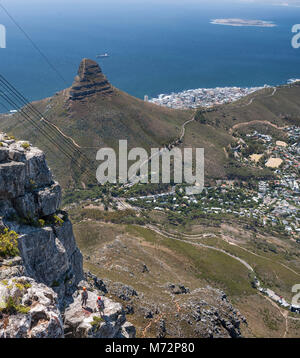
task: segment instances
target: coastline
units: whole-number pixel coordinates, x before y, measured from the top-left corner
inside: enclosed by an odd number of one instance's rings
[[[239,87],[235,86],[231,87],[199,88],[186,90],[178,92],[173,92],[169,94],[160,94],[156,97],[149,99],[145,96],[144,100],[158,105],[176,109],[188,109],[200,107],[210,107],[233,102],[264,88],[276,88],[276,86],[265,85],[264,86],[250,87]],[[287,80],[285,84],[291,84],[300,81],[298,78],[292,78]]]
[[[212,19],[210,22],[211,24],[228,26],[239,27],[261,27],[270,28],[278,26],[273,22],[271,21],[257,20],[249,20],[234,18],[230,18],[224,19],[226,18],[222,19]]]

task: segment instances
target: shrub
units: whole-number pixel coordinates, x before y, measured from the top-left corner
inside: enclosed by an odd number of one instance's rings
[[[30,310],[30,307],[27,307],[18,303],[16,299],[11,296],[10,295],[2,308],[0,308],[1,311],[7,314],[11,314],[11,315],[19,313],[23,314],[27,314]]]
[[[15,286],[21,291],[23,291],[25,288],[23,284],[21,283],[16,283]]]
[[[54,223],[57,225],[62,226],[64,222],[63,219],[62,219],[57,215],[53,215]]]
[[[45,220],[43,219],[39,219],[38,222],[40,227],[44,227],[45,225]]]
[[[30,146],[31,145],[27,142],[23,142],[25,143],[21,143],[23,144],[21,145],[25,150],[29,148]]]
[[[99,329],[103,320],[102,318],[97,316],[93,316],[93,322],[92,320],[91,324],[94,329]]]
[[[22,314],[26,314],[30,311],[30,307],[28,307],[21,305],[17,305],[16,308],[17,312]]]
[[[20,282],[15,283],[15,286],[21,291],[25,290],[33,286],[29,283],[22,281]]]
[[[0,256],[5,258],[8,257],[13,257],[18,255],[19,254],[18,245],[18,236],[16,232],[12,231],[11,231],[7,228],[5,228],[3,233],[0,234]]]
[[[25,225],[39,227],[39,222],[35,219],[33,218],[29,215],[25,217],[16,217],[16,221],[20,224]]]

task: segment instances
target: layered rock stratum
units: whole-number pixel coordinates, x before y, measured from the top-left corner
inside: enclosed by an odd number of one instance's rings
[[[104,316],[101,317],[95,306],[97,296],[99,292],[84,281],[83,262],[81,253],[76,244],[71,223],[67,213],[59,210],[61,199],[61,187],[54,179],[42,151],[33,147],[28,142],[18,141],[0,132],[0,324],[0,338],[33,338],[92,337],[96,338],[135,337],[135,328],[126,320],[125,313],[121,305],[105,298]],[[84,284],[89,290],[88,306],[83,310],[80,300],[80,289]],[[16,248],[7,246],[8,253],[15,249],[16,255],[5,254],[5,240],[9,235],[16,240]]]
[[[70,100],[74,101],[83,100],[88,97],[92,96],[98,93],[105,95],[109,95],[113,93],[113,89],[103,73],[99,66],[95,61],[86,58],[81,61],[79,68],[78,74],[75,78],[72,86],[70,90]]]

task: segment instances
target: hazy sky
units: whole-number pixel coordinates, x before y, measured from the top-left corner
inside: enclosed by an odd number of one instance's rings
[[[86,3],[84,2],[92,3],[90,2],[105,3],[112,2],[125,4],[128,3],[162,3],[181,3],[184,1],[184,3],[202,3],[206,4],[213,3],[217,3],[222,4],[230,2],[231,3],[252,3],[276,5],[286,5],[284,6],[293,5],[300,5],[300,0],[88,0],[42,0],[43,3],[49,3],[47,4],[61,3],[72,4],[76,5],[76,3]],[[24,0],[3,0],[1,1],[5,6],[7,5],[24,4]],[[27,0],[25,4],[32,5],[37,4],[41,4],[41,0]]]
[[[226,2],[237,3],[255,3],[277,5],[277,4],[282,5],[300,5],[300,0],[88,0],[89,3],[93,2],[102,3],[113,2],[125,4],[128,3],[139,3],[139,4],[143,2],[148,3],[168,3],[173,4],[171,3],[177,2],[182,3],[183,1],[186,3],[208,3],[206,4],[213,3],[219,3],[221,4]],[[71,3],[69,4],[83,3],[88,2],[85,0],[43,0],[42,3]],[[24,0],[2,0],[1,2],[5,5],[14,4],[24,4]],[[41,0],[27,0],[26,3],[32,5],[41,3]]]
[[[300,0],[234,0],[237,2],[243,3],[241,2],[248,3],[263,3],[273,5],[290,6],[300,6]]]

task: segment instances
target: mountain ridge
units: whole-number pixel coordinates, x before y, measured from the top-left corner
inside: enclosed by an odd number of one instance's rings
[[[77,168],[74,161],[83,167],[89,167],[88,160],[95,168],[97,164],[95,159],[97,150],[103,147],[111,147],[118,153],[118,144],[120,139],[128,139],[128,149],[135,147],[142,147],[149,151],[150,148],[167,146],[171,143],[177,142],[178,147],[200,147],[205,149],[205,173],[207,180],[232,177],[232,173],[230,161],[225,149],[237,140],[234,135],[234,127],[241,124],[246,128],[257,121],[255,127],[268,131],[267,121],[279,127],[299,121],[300,105],[300,87],[297,83],[278,87],[274,90],[264,89],[233,103],[215,107],[211,109],[202,109],[197,110],[194,121],[185,128],[184,138],[179,141],[182,131],[183,124],[190,120],[194,112],[190,110],[176,110],[158,106],[133,97],[111,85],[96,62],[88,59],[82,59],[78,72],[71,87],[57,93],[52,97],[32,103],[39,110],[47,123],[58,130],[61,134],[54,134],[55,139],[63,135],[63,141],[67,141],[73,147],[70,151],[73,161],[67,158],[55,147],[49,145],[46,139],[38,133],[32,125],[25,123],[19,115],[0,115],[0,129],[19,137],[24,138],[44,149],[51,167],[64,188],[85,187],[89,184],[96,184],[96,178]],[[39,125],[45,124],[38,118],[35,122]],[[255,176],[260,175],[256,170]],[[265,173],[260,173],[263,178]]]

